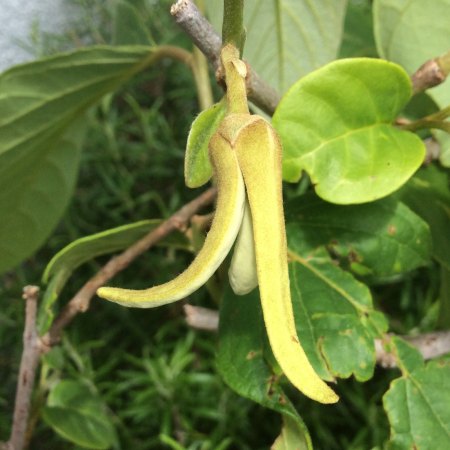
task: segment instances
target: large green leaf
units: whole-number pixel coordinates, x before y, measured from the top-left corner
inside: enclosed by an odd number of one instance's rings
[[[345,265],[349,267],[358,274],[379,277],[391,276],[412,270],[428,263],[431,256],[431,237],[428,225],[405,205],[392,198],[385,199],[362,205],[336,205],[325,202],[311,193],[294,199],[286,204],[286,221],[295,224],[297,238],[307,242],[311,248],[325,246]]]
[[[219,334],[219,348],[217,358],[218,369],[226,383],[237,393],[279,413],[290,418],[296,425],[296,431],[299,436],[299,448],[312,450],[311,440],[305,425],[286,395],[281,388],[277,374],[272,370],[268,362],[264,357],[264,352],[267,344],[264,325],[258,291],[256,290],[245,296],[237,296],[228,288],[221,303]]]
[[[398,339],[393,339],[394,351],[397,355],[398,362],[402,370],[402,377],[393,381],[389,389],[383,398],[383,404],[388,416],[391,428],[391,439],[388,445],[388,449],[399,450],[408,450],[414,448],[424,450],[447,449],[450,442],[450,363],[435,361],[424,364],[416,350],[403,343]]]
[[[43,409],[43,418],[47,424],[53,428],[56,432],[66,439],[84,448],[93,449],[108,449],[116,443],[117,439],[114,427],[106,411],[105,406],[99,397],[85,385],[78,381],[66,380],[60,382],[53,387],[47,400],[47,404]]]
[[[447,329],[450,316],[450,206],[450,193],[449,176],[448,171],[440,169],[433,165],[421,169],[398,193],[399,197],[415,212],[427,222],[431,230],[432,242],[432,254],[441,266],[441,282],[439,324]]]
[[[245,1],[244,21],[247,31],[247,37],[244,50],[244,57],[264,79],[280,92],[284,92],[299,78],[337,57],[340,44],[347,0],[285,0],[270,1],[264,0]],[[216,29],[221,30],[223,0],[208,0],[206,4],[209,15]]]
[[[382,57],[400,64],[412,75],[425,61],[450,51],[450,28],[448,24],[448,18],[450,14],[450,0],[434,0],[430,2],[419,0],[375,0],[373,8],[374,14],[374,27],[376,43],[379,53]],[[427,91],[441,108],[450,105],[450,84],[448,81]],[[435,134],[441,146],[440,162],[450,168],[450,138],[447,133],[435,131]]]
[[[9,165],[9,161],[16,159],[17,153],[8,153],[0,155],[0,214],[2,218],[0,222],[0,273],[9,269],[34,252],[42,243],[57,223],[71,196],[78,172],[81,148],[85,130],[84,122],[79,121],[69,132],[61,133],[56,137],[55,133],[47,133],[38,144],[42,151],[33,151]]]
[[[52,307],[72,273],[82,264],[99,256],[115,252],[126,248],[159,226],[164,221],[156,219],[141,221],[108,230],[78,239],[65,247],[54,256],[46,267],[43,277],[43,282],[48,284],[41,303],[38,321],[39,334],[46,332],[51,324],[53,317]],[[185,236],[181,232],[174,233],[157,243],[160,245],[188,249],[190,244]]]
[[[372,377],[375,364],[374,338],[381,336],[387,329],[387,324],[383,315],[373,309],[371,294],[367,286],[357,280],[349,273],[336,266],[323,248],[311,249],[298,231],[297,224],[287,224],[290,265],[290,282],[298,335],[311,363],[322,378],[332,380],[336,377],[346,378],[353,374],[359,380],[363,381]]]
[[[429,167],[421,169],[407,184],[399,193],[399,197],[416,213],[424,219],[428,224],[431,231],[433,247],[433,256],[450,271],[450,200],[449,177],[447,172],[431,165]]]
[[[410,74],[414,73],[426,60],[439,56],[450,50],[450,28],[448,22],[450,15],[450,0],[435,0],[431,1],[415,0],[374,0],[374,27],[376,43],[379,53],[382,57],[401,64]],[[450,82],[429,90],[429,94],[443,107],[450,104]]]
[[[425,150],[422,141],[414,134],[397,129],[390,124],[411,97],[411,87],[409,77],[399,66],[384,61],[362,58],[335,61],[303,78],[293,86],[281,101],[274,115],[274,125],[281,137],[284,149],[283,175],[286,180],[295,182],[299,180],[302,170],[307,171],[315,185],[317,194],[328,201],[342,204],[368,202],[385,196],[399,188],[417,169],[423,161]]]
[[[330,381],[338,377],[345,378],[353,375],[359,380],[366,380],[372,377],[375,364],[374,339],[386,332],[387,322],[382,314],[374,310],[369,289],[350,274],[335,265],[324,249],[311,249],[298,232],[296,223],[287,225],[290,265],[290,276],[291,292],[298,335],[309,360],[321,377]],[[273,373],[264,358],[265,332],[259,301],[258,291],[245,296],[236,296],[228,291],[221,305],[220,322],[220,344],[218,358],[218,366],[226,382],[240,394],[268,407],[295,418],[286,408],[286,398],[274,380]],[[279,398],[283,399],[280,405]]]
[[[150,47],[92,47],[15,67],[0,75],[0,217],[0,272],[7,270],[34,252],[42,243],[57,223],[70,196],[76,175],[79,158],[80,130],[76,129],[66,134],[90,106],[94,104],[105,94],[115,89],[136,73],[151,64],[157,56]]]
[[[339,54],[340,58],[368,56],[373,57],[377,56],[377,52],[373,34],[373,26],[372,9],[369,1],[353,0],[349,0],[345,18],[343,38]]]
[[[116,0],[114,15],[114,20],[113,41],[115,45],[150,45],[155,43],[147,26],[142,16],[141,10],[128,1],[124,0]]]

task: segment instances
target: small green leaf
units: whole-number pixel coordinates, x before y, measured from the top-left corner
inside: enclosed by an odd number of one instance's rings
[[[383,315],[373,309],[370,291],[365,285],[358,281],[349,273],[344,271],[335,265],[324,249],[308,250],[297,231],[294,224],[287,225],[290,265],[290,274],[291,290],[298,335],[311,363],[322,378],[332,380],[336,377],[347,378],[353,374],[357,380],[364,381],[372,377],[375,364],[374,338],[381,336],[387,329],[387,323]]]
[[[272,446],[270,450],[307,450],[310,448],[307,444],[304,439],[304,428],[299,427],[298,423],[289,417],[284,415],[282,429],[280,434]]]
[[[185,181],[187,186],[193,188],[201,186],[208,182],[212,175],[212,168],[208,154],[208,146],[211,138],[217,129],[225,115],[226,109],[226,102],[224,100],[203,111],[199,114],[192,124],[187,143],[185,158]]]
[[[408,73],[412,74],[427,60],[441,55],[450,50],[450,28],[447,23],[450,16],[450,0],[435,0],[431,1],[415,0],[375,0],[373,5],[374,17],[374,30],[378,51],[382,57],[402,65]],[[448,82],[427,91],[442,108],[450,104],[450,86]]]
[[[65,247],[54,256],[46,267],[43,277],[43,283],[48,285],[43,296],[38,317],[38,328],[41,335],[47,331],[52,322],[53,316],[53,306],[59,295],[72,273],[82,264],[99,256],[119,251],[131,245],[159,226],[164,221],[160,220],[147,220],[129,224],[81,238],[71,243]],[[157,244],[185,249],[189,249],[189,244],[185,236],[181,233],[173,233]]]
[[[284,149],[283,176],[288,181],[298,181],[303,170],[307,171],[315,185],[317,194],[330,202],[343,204],[369,202],[385,196],[396,190],[411,177],[423,161],[425,151],[423,143],[416,135],[393,127],[391,123],[410,98],[411,88],[409,77],[399,66],[384,61],[362,58],[336,61],[308,75],[295,84],[282,99],[273,117],[274,125],[280,135]]]
[[[95,449],[108,449],[116,443],[117,439],[114,427],[105,409],[105,406],[99,397],[86,386],[78,381],[70,381],[67,380],[58,382],[52,389],[47,400],[47,404],[43,409],[43,418],[47,424],[53,428],[56,432],[64,438],[84,448]]]
[[[312,193],[308,193],[291,201],[286,204],[286,221],[295,225],[297,236],[306,242],[311,248],[324,246],[346,266],[353,268],[359,273],[373,277],[388,277],[409,271],[429,263],[431,256],[431,237],[428,225],[405,205],[392,198],[385,199],[362,205],[336,205],[325,202]]]
[[[83,127],[72,128],[88,108],[95,104],[103,95],[115,89],[135,74],[154,62],[156,57],[152,48],[135,46],[131,47],[90,47],[14,67],[0,75],[0,217],[0,273],[11,268],[30,255],[42,244],[57,223],[70,197],[77,173]]]
[[[219,334],[219,348],[217,358],[218,370],[226,383],[241,396],[248,398],[289,418],[295,423],[298,434],[302,438],[299,442],[300,448],[312,450],[311,439],[304,423],[280,386],[279,377],[271,368],[264,354],[268,345],[267,341],[258,290],[244,296],[237,296],[228,288],[221,303]]]
[[[404,373],[402,377],[397,379],[392,382],[389,389],[383,398],[383,404],[389,419],[391,430],[391,438],[388,445],[388,449],[403,450],[408,450],[413,448],[427,450],[446,449],[450,441],[450,363],[435,361],[418,367],[410,372]]]
[[[248,32],[244,50],[244,57],[261,76],[279,92],[284,92],[300,77],[336,58],[340,44],[347,0],[280,0],[276,1],[258,0],[244,1],[244,24]],[[221,29],[223,0],[207,0],[206,5],[210,17],[217,30]]]
[[[41,362],[44,367],[46,366],[45,371],[48,367],[57,371],[62,371],[66,362],[67,362],[64,352],[61,346],[54,346],[51,350],[46,353],[42,355]]]

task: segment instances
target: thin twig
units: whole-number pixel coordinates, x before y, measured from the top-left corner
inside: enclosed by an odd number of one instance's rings
[[[106,283],[118,273],[130,265],[135,259],[173,231],[185,228],[191,217],[204,207],[210,204],[214,201],[216,194],[216,188],[210,188],[202,194],[192,201],[186,204],[166,221],[144,237],[118,255],[110,259],[102,269],[83,286],[67,304],[53,323],[48,333],[42,337],[42,341],[46,346],[50,347],[60,340],[62,331],[74,318],[78,313],[86,311],[89,307],[91,299],[95,294],[97,289]]]
[[[10,440],[5,443],[0,443],[0,450],[22,450],[24,443],[36,370],[39,362],[40,355],[49,349],[59,341],[63,330],[75,317],[78,313],[86,311],[97,289],[126,267],[137,257],[173,231],[185,228],[191,217],[201,209],[214,201],[216,194],[216,188],[210,188],[195,199],[184,206],[158,227],[117,256],[112,258],[97,274],[86,283],[68,303],[53,323],[48,333],[40,339],[37,333],[36,322],[37,301],[39,288],[32,286],[24,287],[24,298],[26,302],[26,317],[24,335],[24,349],[22,353],[16,396],[12,430]]]
[[[438,332],[428,333],[416,336],[399,336],[408,342],[419,350],[425,360],[429,360],[450,353],[450,331],[442,331]],[[192,328],[217,332],[218,330],[219,316],[218,311],[201,307],[189,305],[185,305],[184,309],[187,324]],[[376,360],[379,365],[385,368],[393,368],[397,366],[396,356],[386,350],[385,341],[380,339],[375,339]],[[386,335],[388,340],[390,335]]]
[[[446,354],[450,352],[450,331],[438,331],[414,336],[400,336],[400,337],[419,350],[425,360],[433,359]],[[375,343],[376,355],[377,363],[384,368],[390,368],[397,367],[397,361],[395,355],[386,350],[385,340],[376,340]],[[387,335],[386,339],[388,342],[391,335]]]
[[[213,66],[214,70],[218,69],[220,65],[220,52],[222,44],[221,38],[215,31],[212,26],[202,14],[193,2],[189,0],[179,0],[172,6],[170,11],[176,22],[191,38],[193,42],[204,54]]]
[[[426,153],[425,156],[424,165],[428,165],[432,163],[434,161],[439,160],[441,151],[441,147],[438,141],[437,141],[433,138],[425,138],[424,141]]]
[[[36,371],[38,365],[41,352],[41,346],[36,327],[36,317],[39,288],[35,286],[26,286],[23,290],[23,297],[26,302],[26,313],[23,341],[24,348],[22,354],[18,378],[12,427],[10,439],[4,447],[5,449],[16,450],[22,450],[24,446],[32,393]]]
[[[436,86],[444,82],[449,74],[449,69],[450,51],[439,57],[434,58],[427,61],[419,67],[419,68],[411,77],[414,95]]]
[[[215,71],[220,73],[220,52],[222,45],[222,40],[207,20],[191,0],[179,0],[171,7],[171,13],[177,23],[190,37],[194,43],[205,55],[212,65]],[[279,102],[280,97],[276,90],[262,80],[256,72],[250,67],[249,74],[246,81],[249,99],[257,106],[269,114],[272,115]]]
[[[209,331],[217,331],[219,323],[219,315],[217,311],[211,309],[200,307],[193,306],[188,304],[186,304],[183,306],[187,324],[192,328],[197,329]]]

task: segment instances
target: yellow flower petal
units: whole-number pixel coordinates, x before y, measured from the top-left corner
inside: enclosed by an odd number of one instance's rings
[[[135,290],[107,287],[98,288],[97,294],[101,297],[125,306],[147,308],[155,307],[176,301],[184,298],[199,288],[212,276],[229,252],[237,236],[242,220],[245,201],[245,189],[235,153],[230,148],[229,143],[217,134],[211,139],[209,151],[211,161],[216,178],[218,193],[216,210],[210,230],[205,240],[204,245],[189,267],[177,277],[166,283],[144,290]]]
[[[253,229],[255,244],[257,269],[261,300],[265,324],[271,347],[275,357],[286,376],[305,395],[321,403],[335,403],[339,398],[330,387],[316,374],[299,342],[295,325],[290,292],[287,256],[287,247],[283,209],[281,167],[281,145],[273,128],[264,119],[260,118],[240,128],[234,146],[245,183],[253,221]]]

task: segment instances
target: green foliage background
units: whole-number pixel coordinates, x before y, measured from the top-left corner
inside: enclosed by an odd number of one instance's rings
[[[233,316],[233,306],[240,308],[240,320],[231,331],[221,324],[219,353],[217,335],[188,329],[179,304],[153,310],[130,310],[95,299],[88,313],[78,317],[66,332],[62,344],[45,356],[33,401],[32,422],[36,427],[30,441],[30,449],[75,449],[87,444],[81,439],[74,445],[73,430],[67,423],[73,420],[92,448],[173,449],[266,449],[275,441],[284,422],[287,443],[290,433],[303,435],[303,448],[309,448],[309,437],[301,432],[306,424],[315,449],[406,449],[420,438],[423,422],[404,422],[409,412],[395,410],[415,384],[449,383],[446,358],[425,368],[416,353],[400,341],[392,344],[404,365],[391,371],[374,367],[373,337],[385,329],[401,334],[425,332],[449,323],[442,319],[450,307],[441,300],[450,297],[442,281],[450,274],[448,230],[448,174],[444,169],[433,166],[423,171],[394,196],[358,207],[329,205],[312,193],[308,178],[285,187],[292,284],[298,286],[297,317],[310,321],[319,314],[324,330],[336,325],[356,332],[362,341],[345,334],[336,341],[324,342],[319,351],[305,329],[303,340],[316,354],[313,363],[325,379],[354,374],[361,384],[353,379],[339,380],[340,403],[325,408],[309,401],[286,384],[274,384],[279,393],[293,401],[281,407],[265,395],[271,369],[256,295],[236,299],[229,291],[221,307],[222,317]],[[39,284],[46,265],[56,253],[72,241],[100,231],[150,218],[164,219],[198,194],[184,186],[183,163],[187,133],[199,110],[194,84],[188,69],[175,61],[165,60],[139,74],[113,95],[106,96],[86,116],[78,182],[64,214],[46,244],[13,271],[2,274],[0,286],[0,436],[8,436],[20,352],[23,323],[22,285]],[[339,49],[340,56],[385,56],[405,66],[411,72],[421,62],[444,51],[438,48],[422,48],[417,61],[402,61],[402,55],[414,53],[384,44],[391,38],[376,28],[377,43],[368,29],[399,2],[376,0],[372,11],[370,1],[349,1],[345,19],[345,1],[333,2],[334,14],[325,0],[301,12],[306,19],[299,25],[290,19],[291,1],[285,0],[274,13],[272,3],[247,2],[249,25],[278,13],[281,39],[273,39],[272,29],[249,36],[246,49],[248,59],[267,80],[283,92],[299,77],[331,60]],[[174,26],[168,12],[171,1],[70,0],[78,4],[83,15],[69,36],[37,36],[36,47],[45,55],[72,48],[76,42],[124,45],[159,43],[192,48],[189,39]],[[154,248],[116,278],[115,283],[141,288],[179,273],[190,261],[185,242]],[[57,302],[64,304],[107,259],[99,249],[99,257],[81,266],[66,284]],[[289,61],[293,41],[320,50],[295,60],[302,66],[279,64],[273,56],[281,48]],[[435,414],[449,416],[431,390],[416,400],[421,415],[426,415],[424,399],[438,404]],[[193,304],[219,308],[204,289],[190,297]],[[446,105],[448,87],[427,100],[433,111]],[[434,444],[447,442],[448,422],[433,428]],[[209,1],[206,5],[216,26],[220,22],[219,1]],[[416,29],[414,22],[398,24],[404,43]],[[262,350],[249,367],[245,365],[245,350],[256,346]],[[250,322],[257,325],[244,343],[235,341]],[[354,367],[350,355],[365,355],[365,367]],[[320,291],[331,303],[314,306],[314,296]],[[94,419],[100,432],[90,436],[83,431]],[[270,47],[265,60],[258,57],[258,48],[275,43],[278,47]],[[383,228],[387,221],[396,228],[397,236],[388,236]],[[342,279],[343,289],[334,289],[326,280]],[[426,223],[417,216],[433,225],[431,243]],[[436,41],[449,41],[446,29]],[[408,428],[419,430],[405,435],[397,430]],[[382,399],[392,379],[397,379],[388,394]],[[319,4],[331,15],[319,15]],[[374,307],[390,318],[387,324]],[[326,34],[313,33],[326,25]],[[419,449],[433,448],[428,441]],[[232,359],[237,373],[229,369]],[[400,425],[390,434],[392,423]],[[329,239],[339,234],[339,243]],[[239,397],[225,382],[244,396]],[[430,8],[430,18],[437,12]]]

